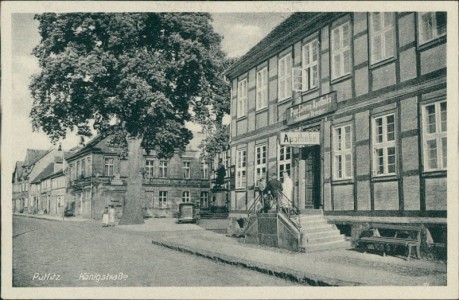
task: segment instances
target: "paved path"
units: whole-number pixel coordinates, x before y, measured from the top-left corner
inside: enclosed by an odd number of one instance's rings
[[[436,262],[413,259],[409,261],[399,257],[389,256],[383,257],[379,255],[348,250],[338,250],[307,253],[295,253],[284,250],[242,243],[242,241],[220,234],[205,230],[195,225],[184,225],[188,231],[173,230],[179,227],[170,219],[154,219],[144,225],[123,226],[123,230],[151,232],[153,243],[184,252],[242,266],[268,273],[278,273],[282,276],[288,277],[315,285],[370,285],[374,286],[393,285],[413,286],[418,285],[439,286],[446,285],[446,264],[442,262]],[[168,228],[172,232],[166,232],[164,228]]]
[[[110,228],[102,228],[100,223],[95,221],[81,222],[58,222],[41,219],[21,217],[13,217],[13,287],[49,287],[86,286],[90,287],[107,286],[264,286],[279,286],[294,285],[291,282],[242,268],[214,262],[207,259],[189,255],[151,244],[152,232],[131,229],[128,225]],[[118,275],[121,273],[128,276],[125,280],[100,280],[103,275]],[[178,227],[182,230],[199,231],[206,232],[201,227],[185,224]],[[172,229],[162,220],[162,226],[153,226],[158,230],[162,232]],[[59,275],[59,280],[50,280],[53,274]],[[86,273],[92,275],[94,280],[86,280]],[[147,224],[137,226],[144,229],[152,226]]]

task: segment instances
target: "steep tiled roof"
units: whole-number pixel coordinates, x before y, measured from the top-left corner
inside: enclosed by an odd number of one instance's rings
[[[33,181],[30,183],[38,183],[43,179],[50,176],[54,173],[54,163],[50,163]]]
[[[52,150],[47,150],[31,149],[27,149],[26,158],[25,162],[24,163],[25,166],[30,166],[34,164],[40,159]]]
[[[24,163],[21,161],[17,161],[15,165],[15,168],[14,173],[16,173],[16,177],[18,178],[22,178],[21,177],[23,173],[23,169],[22,167]],[[13,181],[15,180],[15,176],[13,174]]]
[[[78,155],[80,153],[95,146],[96,145],[103,139],[102,135],[97,135],[91,140],[83,147],[79,148],[77,147],[70,149],[72,150],[76,150],[74,151],[64,158],[67,159],[68,159]]]

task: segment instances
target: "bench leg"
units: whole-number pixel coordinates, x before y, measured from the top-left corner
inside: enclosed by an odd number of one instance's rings
[[[410,260],[412,248],[412,245],[408,245],[408,253],[407,260]]]
[[[420,259],[421,258],[420,251],[420,246],[418,245],[416,245],[416,250],[417,258]]]

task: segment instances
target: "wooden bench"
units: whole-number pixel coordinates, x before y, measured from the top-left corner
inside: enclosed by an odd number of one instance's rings
[[[372,244],[375,250],[377,250],[377,245],[382,245],[383,255],[386,256],[386,247],[391,245],[396,246],[403,246],[408,248],[408,253],[407,260],[409,260],[411,256],[412,248],[415,247],[416,249],[416,254],[418,259],[420,258],[420,254],[421,236],[422,227],[418,226],[408,225],[382,224],[372,224],[367,231],[372,231],[372,235],[360,237],[358,241],[359,245],[365,245]],[[379,230],[388,230],[394,235],[388,234],[381,236]]]

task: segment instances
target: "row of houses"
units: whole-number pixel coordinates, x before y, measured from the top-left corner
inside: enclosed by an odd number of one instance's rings
[[[59,148],[46,151],[29,149],[23,162],[16,163],[13,175],[13,212],[18,213],[64,215],[71,215],[85,218],[100,219],[104,209],[107,205],[114,205],[119,218],[122,214],[128,177],[128,168],[129,160],[119,159],[122,149],[111,144],[111,137],[98,136],[83,147],[72,149],[66,152]],[[201,159],[199,145],[203,135],[195,132],[195,137],[182,154],[177,153],[169,160],[157,159],[154,151],[148,154],[144,152],[142,165],[143,185],[146,196],[143,205],[147,208],[157,217],[172,217],[177,213],[179,203],[186,202],[193,202],[200,205],[204,210],[210,206],[212,169],[209,163]]]

